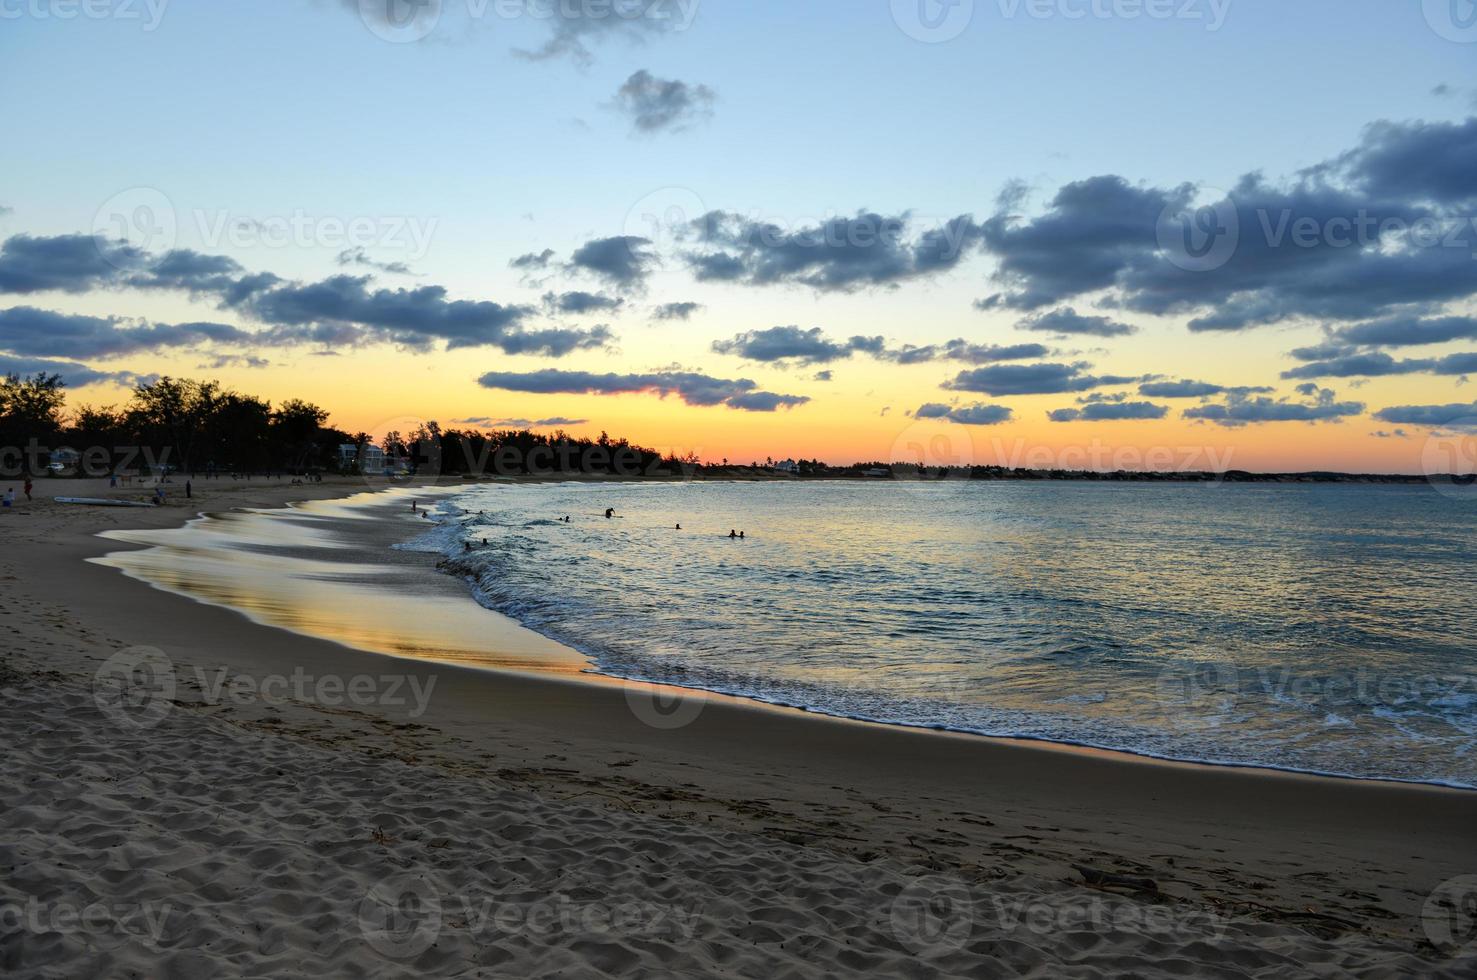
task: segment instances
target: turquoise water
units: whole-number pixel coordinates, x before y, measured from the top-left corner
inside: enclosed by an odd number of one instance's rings
[[[479,601],[585,653],[602,673],[724,692],[851,717],[988,734],[1064,741],[1174,758],[1477,786],[1477,662],[1471,626],[1473,558],[1477,556],[1477,502],[1419,486],[1303,485],[1173,485],[947,482],[938,484],[832,483],[491,486],[461,492],[439,505],[440,526],[412,546],[445,553],[450,571],[468,578]]]

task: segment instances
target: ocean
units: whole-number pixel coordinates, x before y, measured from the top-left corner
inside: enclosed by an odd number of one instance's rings
[[[1425,487],[1346,484],[1127,484],[1092,482],[876,482],[480,485],[443,497],[432,512],[437,525],[401,548],[441,553],[445,572],[467,579],[476,601],[585,654],[595,672],[686,686],[856,719],[1093,746],[1173,759],[1477,787],[1477,660],[1471,627],[1473,558],[1477,556],[1477,498]]]

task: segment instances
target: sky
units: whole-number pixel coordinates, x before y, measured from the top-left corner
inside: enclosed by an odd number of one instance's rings
[[[123,403],[132,384],[160,375],[208,378],[270,399],[309,398],[346,431],[533,424],[736,461],[774,457],[1112,468],[1470,472],[1477,459],[1477,127],[1477,10],[1469,0],[789,0],[269,0],[247,5],[185,0],[0,0],[0,371],[62,373],[73,405]]]

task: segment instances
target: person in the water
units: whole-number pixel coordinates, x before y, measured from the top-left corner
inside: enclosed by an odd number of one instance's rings
[[[613,518],[615,513],[614,508],[607,508],[605,515],[606,518],[609,519]]]
[[[731,539],[738,539],[738,534],[736,530],[731,529],[728,537]]]

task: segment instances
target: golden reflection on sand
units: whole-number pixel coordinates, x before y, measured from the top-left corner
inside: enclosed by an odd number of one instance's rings
[[[161,589],[241,612],[253,621],[377,653],[501,669],[573,674],[589,669],[589,662],[574,650],[531,631],[507,617],[475,604],[461,586],[420,565],[339,562],[289,555],[262,549],[326,549],[328,553],[355,546],[335,535],[330,525],[312,516],[365,517],[365,512],[336,501],[334,508],[295,508],[290,511],[246,511],[204,516],[178,529],[105,532],[104,537],[144,548],[117,552],[92,560]]]

